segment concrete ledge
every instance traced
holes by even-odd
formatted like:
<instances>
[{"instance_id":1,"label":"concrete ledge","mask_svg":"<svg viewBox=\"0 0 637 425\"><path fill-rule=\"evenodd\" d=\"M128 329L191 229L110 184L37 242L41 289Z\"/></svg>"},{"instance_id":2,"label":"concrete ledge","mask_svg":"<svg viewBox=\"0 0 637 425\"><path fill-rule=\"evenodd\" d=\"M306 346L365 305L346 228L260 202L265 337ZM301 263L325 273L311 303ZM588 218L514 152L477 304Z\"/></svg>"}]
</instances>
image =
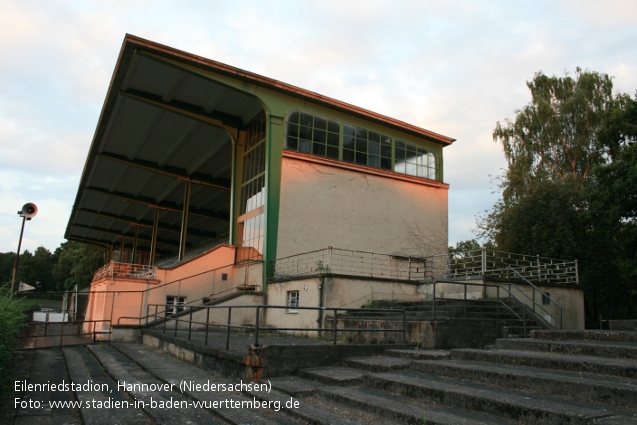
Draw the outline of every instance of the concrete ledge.
<instances>
[{"instance_id":1,"label":"concrete ledge","mask_svg":"<svg viewBox=\"0 0 637 425\"><path fill-rule=\"evenodd\" d=\"M532 338L547 340L580 340L589 341L612 342L637 342L637 332L628 331L606 330L592 330L570 331L533 330L531 333Z\"/></svg>"},{"instance_id":2,"label":"concrete ledge","mask_svg":"<svg viewBox=\"0 0 637 425\"><path fill-rule=\"evenodd\" d=\"M413 346L409 344L334 344L313 340L305 340L298 338L273 338L275 343L270 342L256 347L245 343L240 350L235 342L230 351L218 346L206 345L193 340L189 341L172 335L152 330L144 329L142 333L142 343L165 352L204 369L212 370L225 376L232 377L244 376L248 379L255 380L265 377L273 377L293 374L299 369L310 367L335 365L340 362L344 357L380 355L388 348L405 348Z\"/></svg>"},{"instance_id":3,"label":"concrete ledge","mask_svg":"<svg viewBox=\"0 0 637 425\"><path fill-rule=\"evenodd\" d=\"M637 331L637 320L609 320L609 326L611 330L628 331Z\"/></svg>"}]
</instances>

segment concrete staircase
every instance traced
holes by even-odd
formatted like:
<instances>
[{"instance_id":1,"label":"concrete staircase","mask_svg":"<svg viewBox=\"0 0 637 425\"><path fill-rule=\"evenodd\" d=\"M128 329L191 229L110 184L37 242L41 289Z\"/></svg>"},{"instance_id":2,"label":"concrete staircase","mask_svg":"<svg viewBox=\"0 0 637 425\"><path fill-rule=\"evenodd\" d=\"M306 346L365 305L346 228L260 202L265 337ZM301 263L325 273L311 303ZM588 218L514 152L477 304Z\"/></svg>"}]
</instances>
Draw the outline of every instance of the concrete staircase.
<instances>
[{"instance_id":1,"label":"concrete staircase","mask_svg":"<svg viewBox=\"0 0 637 425\"><path fill-rule=\"evenodd\" d=\"M377 423L478 424L637 424L637 333L594 333L595 340L591 341L587 332L569 334L579 339L564 339L565 332L537 332L538 339L500 339L491 350L459 349L447 351L413 350L387 350L385 356L347 358L339 366L303 369L294 377L272 378L274 388L313 403L325 405L332 403L331 409L357 410L378 416Z\"/></svg>"},{"instance_id":2,"label":"concrete staircase","mask_svg":"<svg viewBox=\"0 0 637 425\"><path fill-rule=\"evenodd\" d=\"M215 366L182 361L146 345L130 343L68 347L60 349L31 351L33 366L29 383L66 382L99 384L101 388L62 392L24 392L21 400L54 400L129 404L126 408L69 407L65 409L18 409L14 424L62 423L73 424L288 424L455 424L637 424L637 332L587 331L535 331L530 339L499 339L491 349L455 349L451 350L387 349L382 356L349 357L332 366L302 368L295 375L261 378L262 388L227 388L250 382L240 376L226 377L212 371ZM206 385L225 385L228 391L211 391ZM185 352L173 351L174 356L187 358Z\"/></svg>"},{"instance_id":3,"label":"concrete staircase","mask_svg":"<svg viewBox=\"0 0 637 425\"><path fill-rule=\"evenodd\" d=\"M510 298L499 301L486 299L469 300L438 299L434 301L411 302L391 301L376 301L373 308L400 309L405 310L405 323L407 330L407 341L429 348L483 347L494 343L497 338L521 338L530 336L530 331L544 329L529 311L525 314L521 306ZM372 328L397 329L402 327L403 315L397 312L379 312L360 311L337 315L337 326L340 328L361 330L342 334L352 342L376 342L399 341L402 334L397 333L377 334L364 331ZM327 318L326 327L332 327L332 318Z\"/></svg>"}]
</instances>

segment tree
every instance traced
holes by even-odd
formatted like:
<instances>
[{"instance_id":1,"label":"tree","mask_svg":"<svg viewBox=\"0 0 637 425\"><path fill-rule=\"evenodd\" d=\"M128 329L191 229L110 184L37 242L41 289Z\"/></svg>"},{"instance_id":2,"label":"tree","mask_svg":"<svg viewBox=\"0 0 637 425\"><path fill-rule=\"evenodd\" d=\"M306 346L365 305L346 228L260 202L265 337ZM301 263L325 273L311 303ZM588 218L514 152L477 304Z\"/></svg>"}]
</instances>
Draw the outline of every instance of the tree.
<instances>
[{"instance_id":1,"label":"tree","mask_svg":"<svg viewBox=\"0 0 637 425\"><path fill-rule=\"evenodd\" d=\"M618 292L608 288L617 286L619 255L614 247L616 236L606 237L610 228L619 224L622 219L618 216L605 215L603 220L595 220L591 213L592 193L606 188L601 179L603 172L626 162L626 149L631 139L630 130L635 128L634 112L635 101L625 94L613 94L612 80L608 75L577 69L575 76L549 77L539 72L527 85L531 92L531 102L516 113L515 119L498 122L493 133L494 141L502 146L508 165L501 180L502 197L478 223L478 234L493 242L501 250L561 258L576 258L580 260L580 281L584 286L590 315L596 315L601 305L605 307L622 302ZM598 204L597 212L601 214L606 206L603 201Z\"/></svg>"},{"instance_id":2,"label":"tree","mask_svg":"<svg viewBox=\"0 0 637 425\"><path fill-rule=\"evenodd\" d=\"M89 285L96 270L104 264L104 252L101 248L72 241L66 241L56 251L58 258L58 262L53 268L53 275L55 278L58 290L62 291L72 289L77 283L81 289Z\"/></svg>"},{"instance_id":3,"label":"tree","mask_svg":"<svg viewBox=\"0 0 637 425\"><path fill-rule=\"evenodd\" d=\"M582 190L593 167L605 163L616 155L620 144L620 124L624 105L631 99L623 93L613 97L611 78L607 75L576 68L576 79L567 74L563 77L549 77L540 72L527 85L531 92L532 102L516 113L515 121L505 120L504 125L498 122L493 133L494 141L501 144L508 164L504 181L504 199L523 195L532 182L538 179L571 184L576 190Z\"/></svg>"}]
</instances>

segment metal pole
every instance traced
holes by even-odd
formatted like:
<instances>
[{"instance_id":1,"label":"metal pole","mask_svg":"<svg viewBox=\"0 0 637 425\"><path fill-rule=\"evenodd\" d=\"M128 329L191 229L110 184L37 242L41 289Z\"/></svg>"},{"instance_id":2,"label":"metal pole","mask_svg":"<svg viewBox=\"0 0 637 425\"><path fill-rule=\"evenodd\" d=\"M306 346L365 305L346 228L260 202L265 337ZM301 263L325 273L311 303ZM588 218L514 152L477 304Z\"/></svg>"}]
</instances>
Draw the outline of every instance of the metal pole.
<instances>
[{"instance_id":1,"label":"metal pole","mask_svg":"<svg viewBox=\"0 0 637 425\"><path fill-rule=\"evenodd\" d=\"M159 219L159 210L155 207L154 214L153 228L152 232L151 243L150 253L149 266L154 266L154 261L157 242L158 225Z\"/></svg>"},{"instance_id":2,"label":"metal pole","mask_svg":"<svg viewBox=\"0 0 637 425\"><path fill-rule=\"evenodd\" d=\"M193 307L191 305L190 307L189 322L188 339L186 340L190 341L191 336L192 320Z\"/></svg>"},{"instance_id":3,"label":"metal pole","mask_svg":"<svg viewBox=\"0 0 637 425\"><path fill-rule=\"evenodd\" d=\"M254 346L257 347L259 346L259 335L260 315L260 306L256 306L256 318L255 323L256 321L255 338L255 342Z\"/></svg>"},{"instance_id":4,"label":"metal pole","mask_svg":"<svg viewBox=\"0 0 637 425\"><path fill-rule=\"evenodd\" d=\"M21 245L24 229L26 218L26 216L21 217L23 218L21 229L18 246L15 259L14 261L14 265L12 275L11 287L10 292L10 297L11 299L13 295L15 279L17 272L19 261L19 257L20 253Z\"/></svg>"},{"instance_id":5,"label":"metal pole","mask_svg":"<svg viewBox=\"0 0 637 425\"><path fill-rule=\"evenodd\" d=\"M182 219L181 223L180 242L178 258L181 262L184 258L186 246L188 219L189 205L190 199L191 185L190 181L186 181L185 184Z\"/></svg>"},{"instance_id":6,"label":"metal pole","mask_svg":"<svg viewBox=\"0 0 637 425\"><path fill-rule=\"evenodd\" d=\"M333 310L333 344L336 344L337 340L337 315L336 317L337 311L335 307Z\"/></svg>"},{"instance_id":7,"label":"metal pole","mask_svg":"<svg viewBox=\"0 0 637 425\"><path fill-rule=\"evenodd\" d=\"M228 307L228 312L227 327L226 346L226 350L229 350L230 337L231 321L231 312L232 308L230 307Z\"/></svg>"},{"instance_id":8,"label":"metal pole","mask_svg":"<svg viewBox=\"0 0 637 425\"><path fill-rule=\"evenodd\" d=\"M208 307L206 307L207 312L206 315L206 323L205 340L204 345L207 345L208 340L209 322L209 318L210 308Z\"/></svg>"}]
</instances>

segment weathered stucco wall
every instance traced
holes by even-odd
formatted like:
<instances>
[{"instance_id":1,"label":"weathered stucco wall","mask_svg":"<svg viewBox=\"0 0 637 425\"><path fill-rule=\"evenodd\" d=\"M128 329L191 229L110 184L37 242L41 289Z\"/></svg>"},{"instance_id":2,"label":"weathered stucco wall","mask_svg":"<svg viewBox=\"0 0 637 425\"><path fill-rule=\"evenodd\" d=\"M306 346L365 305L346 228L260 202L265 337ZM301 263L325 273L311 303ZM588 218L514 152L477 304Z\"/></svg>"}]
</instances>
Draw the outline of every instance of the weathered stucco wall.
<instances>
[{"instance_id":1,"label":"weathered stucco wall","mask_svg":"<svg viewBox=\"0 0 637 425\"><path fill-rule=\"evenodd\" d=\"M448 186L439 182L393 175L388 172L383 175L368 173L340 163L318 163L315 158L302 159L283 156L282 169L277 258L324 248L328 246L389 254L412 255L429 255L447 253L447 222Z\"/></svg>"}]
</instances>

